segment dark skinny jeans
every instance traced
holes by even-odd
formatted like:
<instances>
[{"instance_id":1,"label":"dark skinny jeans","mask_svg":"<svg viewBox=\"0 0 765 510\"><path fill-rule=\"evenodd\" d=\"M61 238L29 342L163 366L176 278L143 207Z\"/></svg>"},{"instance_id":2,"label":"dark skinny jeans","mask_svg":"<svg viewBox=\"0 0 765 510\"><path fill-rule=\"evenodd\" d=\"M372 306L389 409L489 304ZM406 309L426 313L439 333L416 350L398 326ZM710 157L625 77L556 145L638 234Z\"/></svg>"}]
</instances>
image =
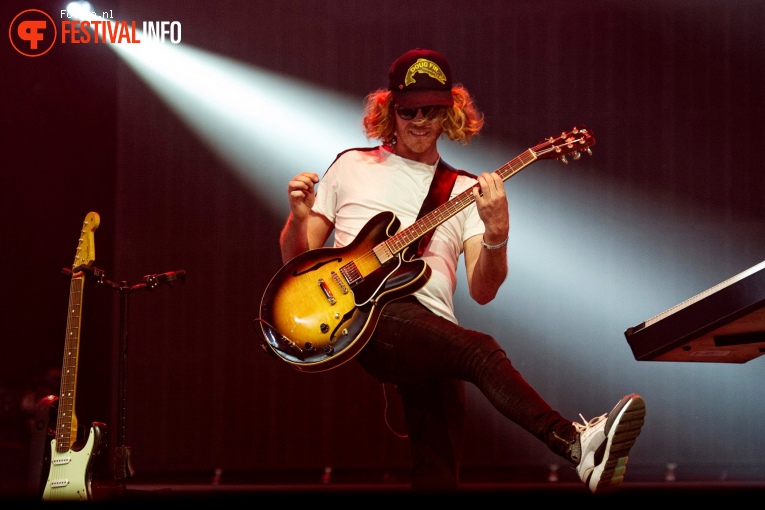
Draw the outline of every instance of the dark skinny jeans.
<instances>
[{"instance_id":1,"label":"dark skinny jeans","mask_svg":"<svg viewBox=\"0 0 765 510\"><path fill-rule=\"evenodd\" d=\"M412 297L390 302L383 310L372 337L356 358L365 371L381 382L395 385L401 397L412 457L411 476L412 489L418 491L452 491L458 489L460 465L464 441L466 401L464 382L469 382L475 385L498 411L547 445L553 452L570 461L568 448L576 433L572 423L550 407L516 370L497 341L489 335L464 328L434 314Z\"/></svg>"}]
</instances>

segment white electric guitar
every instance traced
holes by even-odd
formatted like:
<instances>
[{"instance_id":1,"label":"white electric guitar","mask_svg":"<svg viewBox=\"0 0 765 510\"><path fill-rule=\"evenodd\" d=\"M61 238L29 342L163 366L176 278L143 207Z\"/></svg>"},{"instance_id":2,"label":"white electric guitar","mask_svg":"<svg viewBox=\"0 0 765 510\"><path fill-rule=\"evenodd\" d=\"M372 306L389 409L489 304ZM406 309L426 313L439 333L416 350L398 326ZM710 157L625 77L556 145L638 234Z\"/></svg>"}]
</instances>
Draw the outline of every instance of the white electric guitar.
<instances>
[{"instance_id":1,"label":"white electric guitar","mask_svg":"<svg viewBox=\"0 0 765 510\"><path fill-rule=\"evenodd\" d=\"M83 225L72 269L67 324L55 438L51 442L51 447L49 475L42 493L42 501L89 501L93 500L91 487L93 460L100 452L107 426L97 421L92 424L84 444L77 441L78 423L75 414L75 404L83 290L86 278L84 266L90 267L95 260L94 231L98 228L100 220L98 213L91 212L86 215Z\"/></svg>"}]
</instances>

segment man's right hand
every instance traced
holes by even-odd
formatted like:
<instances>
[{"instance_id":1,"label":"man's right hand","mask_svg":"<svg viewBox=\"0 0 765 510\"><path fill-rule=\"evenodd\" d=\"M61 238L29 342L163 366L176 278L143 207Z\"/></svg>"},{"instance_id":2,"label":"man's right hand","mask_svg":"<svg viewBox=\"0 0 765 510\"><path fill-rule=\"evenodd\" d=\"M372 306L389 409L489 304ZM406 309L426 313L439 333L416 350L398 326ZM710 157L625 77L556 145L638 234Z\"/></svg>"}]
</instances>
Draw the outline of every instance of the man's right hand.
<instances>
[{"instance_id":1,"label":"man's right hand","mask_svg":"<svg viewBox=\"0 0 765 510\"><path fill-rule=\"evenodd\" d=\"M289 201L292 215L296 220L301 221L305 220L308 216L315 201L315 185L319 180L318 174L310 172L302 172L294 177L288 184Z\"/></svg>"}]
</instances>

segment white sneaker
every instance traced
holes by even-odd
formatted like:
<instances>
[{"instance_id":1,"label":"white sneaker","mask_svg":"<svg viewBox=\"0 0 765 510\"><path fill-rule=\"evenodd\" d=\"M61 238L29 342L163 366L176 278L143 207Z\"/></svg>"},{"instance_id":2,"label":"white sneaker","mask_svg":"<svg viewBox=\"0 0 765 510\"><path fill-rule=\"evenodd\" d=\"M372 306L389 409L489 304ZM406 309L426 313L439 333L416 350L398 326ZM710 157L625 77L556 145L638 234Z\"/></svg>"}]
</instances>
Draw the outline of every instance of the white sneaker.
<instances>
[{"instance_id":1,"label":"white sneaker","mask_svg":"<svg viewBox=\"0 0 765 510\"><path fill-rule=\"evenodd\" d=\"M631 394L622 398L610 413L594 418L588 422L580 415L585 423L573 423L579 435L580 457L576 470L582 481L586 483L592 492L617 486L623 481L629 450L634 444L644 422L645 406L643 399L637 394Z\"/></svg>"}]
</instances>

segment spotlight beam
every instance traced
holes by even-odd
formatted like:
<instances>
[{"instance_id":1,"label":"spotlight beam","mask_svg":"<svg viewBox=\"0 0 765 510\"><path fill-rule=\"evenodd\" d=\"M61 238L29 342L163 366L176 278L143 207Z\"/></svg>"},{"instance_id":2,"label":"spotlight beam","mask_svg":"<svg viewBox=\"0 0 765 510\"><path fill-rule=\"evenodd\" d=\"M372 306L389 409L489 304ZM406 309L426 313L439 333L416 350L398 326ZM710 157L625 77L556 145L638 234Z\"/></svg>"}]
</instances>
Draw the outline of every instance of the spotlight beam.
<instances>
[{"instance_id":1,"label":"spotlight beam","mask_svg":"<svg viewBox=\"0 0 765 510\"><path fill-rule=\"evenodd\" d=\"M315 171L319 174L328 167L338 152L350 147L370 146L363 133L361 124L362 102L319 87L182 44L162 43L146 38L140 29L137 33L140 44L116 43L109 45L124 61L202 140L219 157L241 174L275 211L285 211L288 202L278 193L262 193L262 188L283 190L291 176L301 171ZM110 21L94 15L88 2L72 2L68 8L71 16L78 19Z\"/></svg>"}]
</instances>

